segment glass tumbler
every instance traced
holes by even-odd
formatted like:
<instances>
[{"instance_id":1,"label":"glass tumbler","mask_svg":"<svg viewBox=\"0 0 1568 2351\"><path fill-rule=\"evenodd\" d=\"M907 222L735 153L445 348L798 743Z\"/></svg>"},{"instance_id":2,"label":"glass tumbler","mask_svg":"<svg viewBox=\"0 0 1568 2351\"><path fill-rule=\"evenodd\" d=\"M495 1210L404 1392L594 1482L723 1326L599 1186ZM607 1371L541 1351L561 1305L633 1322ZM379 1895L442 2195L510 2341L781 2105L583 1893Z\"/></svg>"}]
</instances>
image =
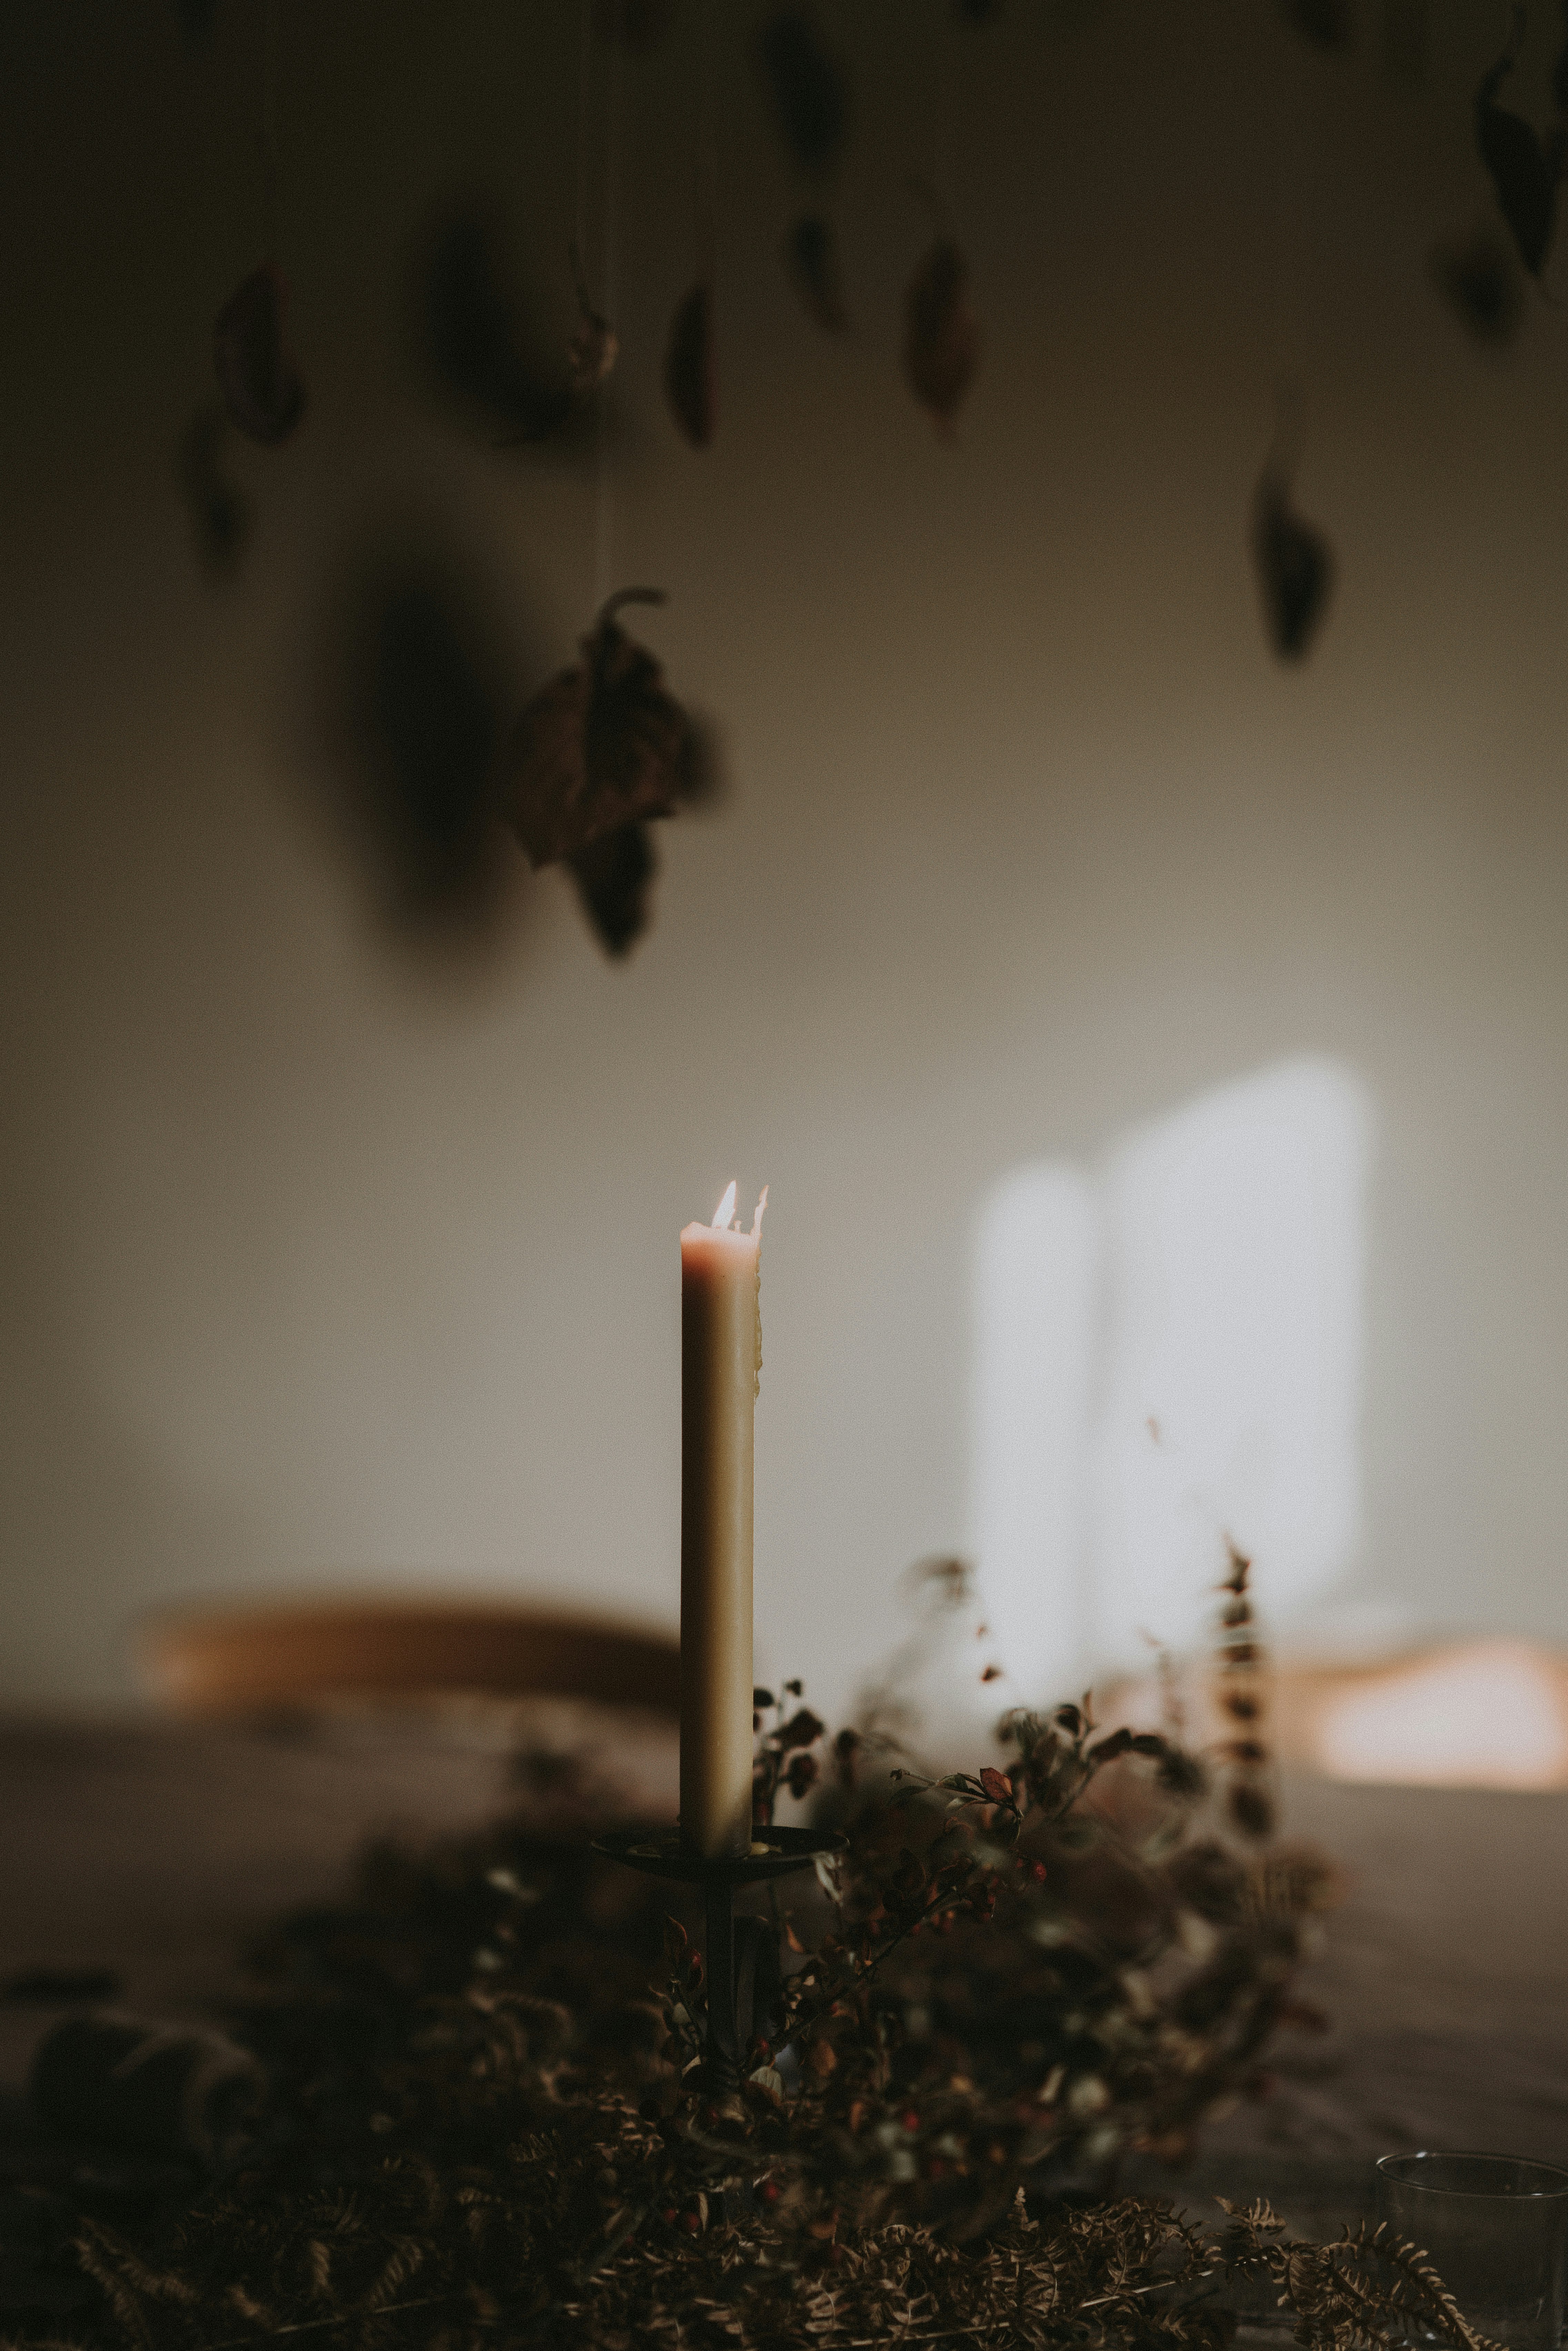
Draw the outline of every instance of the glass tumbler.
<instances>
[{"instance_id":1,"label":"glass tumbler","mask_svg":"<svg viewBox=\"0 0 1568 2351\"><path fill-rule=\"evenodd\" d=\"M1424 2250L1466 2317L1479 2333L1516 2351L1557 2351L1563 2324L1565 2268L1568 2264L1568 2169L1530 2159L1480 2152L1422 2152L1384 2158L1377 2163L1379 2215L1401 2237Z\"/></svg>"}]
</instances>

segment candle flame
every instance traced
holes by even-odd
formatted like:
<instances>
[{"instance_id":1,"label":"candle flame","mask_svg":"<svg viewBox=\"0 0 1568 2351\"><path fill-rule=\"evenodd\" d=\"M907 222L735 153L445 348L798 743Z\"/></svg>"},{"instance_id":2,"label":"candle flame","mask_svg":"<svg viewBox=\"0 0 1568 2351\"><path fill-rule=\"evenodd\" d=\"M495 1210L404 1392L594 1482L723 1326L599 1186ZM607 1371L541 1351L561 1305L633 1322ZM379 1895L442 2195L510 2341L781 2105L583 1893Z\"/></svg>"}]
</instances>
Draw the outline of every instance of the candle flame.
<instances>
[{"instance_id":1,"label":"candle flame","mask_svg":"<svg viewBox=\"0 0 1568 2351\"><path fill-rule=\"evenodd\" d=\"M751 1238L759 1242L762 1218L768 1196L768 1188L765 1184L763 1187L756 1207L751 1231Z\"/></svg>"},{"instance_id":2,"label":"candle flame","mask_svg":"<svg viewBox=\"0 0 1568 2351\"><path fill-rule=\"evenodd\" d=\"M737 1188L737 1182L732 1179L711 1221L711 1229L725 1230L729 1228L734 1215Z\"/></svg>"}]
</instances>

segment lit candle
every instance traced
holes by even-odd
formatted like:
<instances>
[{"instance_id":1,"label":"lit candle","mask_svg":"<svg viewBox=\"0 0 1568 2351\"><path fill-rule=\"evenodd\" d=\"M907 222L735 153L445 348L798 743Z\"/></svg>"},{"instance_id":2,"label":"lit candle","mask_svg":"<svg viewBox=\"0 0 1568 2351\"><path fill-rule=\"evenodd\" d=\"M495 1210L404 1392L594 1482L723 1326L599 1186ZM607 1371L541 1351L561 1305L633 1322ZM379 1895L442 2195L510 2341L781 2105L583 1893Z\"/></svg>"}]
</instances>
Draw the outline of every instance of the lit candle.
<instances>
[{"instance_id":1,"label":"lit candle","mask_svg":"<svg viewBox=\"0 0 1568 2351\"><path fill-rule=\"evenodd\" d=\"M746 1853L751 1841L753 1487L754 1414L760 1373L759 1240L767 1188L759 1198L749 1235L731 1224L737 1188L731 1182L711 1225L691 1224L681 1232L683 1435L680 1810L683 1841L707 1857Z\"/></svg>"}]
</instances>

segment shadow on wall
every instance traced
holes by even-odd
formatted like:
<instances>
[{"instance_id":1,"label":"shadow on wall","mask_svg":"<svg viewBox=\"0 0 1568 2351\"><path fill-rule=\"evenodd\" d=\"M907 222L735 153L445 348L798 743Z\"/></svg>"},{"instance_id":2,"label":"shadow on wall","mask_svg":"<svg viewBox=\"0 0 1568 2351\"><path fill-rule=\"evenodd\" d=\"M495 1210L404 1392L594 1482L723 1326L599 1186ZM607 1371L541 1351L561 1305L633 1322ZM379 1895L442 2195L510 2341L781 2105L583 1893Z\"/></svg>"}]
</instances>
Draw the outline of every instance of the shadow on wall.
<instances>
[{"instance_id":1,"label":"shadow on wall","mask_svg":"<svg viewBox=\"0 0 1568 2351\"><path fill-rule=\"evenodd\" d=\"M977 1236L973 1407L973 1531L983 1601L1014 1689L1052 1694L1146 1660L1151 1641L1182 1653L1202 1642L1227 1533L1262 1563L1270 1621L1286 1631L1353 1566L1360 1536L1359 1420L1366 1189L1374 1124L1364 1087L1337 1062L1302 1058L1212 1092L1124 1139L1094 1171L1051 1162L1014 1170L984 1202Z\"/></svg>"},{"instance_id":2,"label":"shadow on wall","mask_svg":"<svg viewBox=\"0 0 1568 2351\"><path fill-rule=\"evenodd\" d=\"M503 814L504 761L523 676L536 677L545 667L540 647L514 645L500 591L451 533L414 517L387 515L362 527L325 599L308 690L307 771L321 778L335 829L356 851L374 903L390 935L421 949L492 945L527 893L525 870Z\"/></svg>"}]
</instances>

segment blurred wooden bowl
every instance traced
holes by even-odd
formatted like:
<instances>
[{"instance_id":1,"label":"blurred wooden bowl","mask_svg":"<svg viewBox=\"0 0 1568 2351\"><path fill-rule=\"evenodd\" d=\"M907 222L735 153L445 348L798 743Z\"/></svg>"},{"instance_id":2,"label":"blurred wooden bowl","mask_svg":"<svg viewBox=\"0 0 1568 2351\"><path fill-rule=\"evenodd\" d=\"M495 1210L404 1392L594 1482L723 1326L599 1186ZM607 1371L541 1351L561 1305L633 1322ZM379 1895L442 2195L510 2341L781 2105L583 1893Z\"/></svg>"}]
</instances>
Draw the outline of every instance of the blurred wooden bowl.
<instances>
[{"instance_id":1,"label":"blurred wooden bowl","mask_svg":"<svg viewBox=\"0 0 1568 2351\"><path fill-rule=\"evenodd\" d=\"M679 1650L675 1637L608 1620L546 1613L503 1602L365 1597L348 1600L176 1610L142 1622L136 1638L138 1664L151 1693L178 1714L210 1717L256 1713L350 1695L404 1698L458 1691L508 1697L537 1695L587 1699L679 1716Z\"/></svg>"}]
</instances>

